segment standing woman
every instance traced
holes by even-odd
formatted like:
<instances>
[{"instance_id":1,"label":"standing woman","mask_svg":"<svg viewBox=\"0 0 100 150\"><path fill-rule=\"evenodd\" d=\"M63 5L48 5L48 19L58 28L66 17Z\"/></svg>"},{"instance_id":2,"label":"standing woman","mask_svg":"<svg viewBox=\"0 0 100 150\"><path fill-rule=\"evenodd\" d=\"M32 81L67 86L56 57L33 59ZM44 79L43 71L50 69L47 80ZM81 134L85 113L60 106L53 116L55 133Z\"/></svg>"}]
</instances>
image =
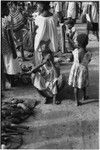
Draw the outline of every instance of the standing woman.
<instances>
[{"instance_id":1,"label":"standing woman","mask_svg":"<svg viewBox=\"0 0 100 150\"><path fill-rule=\"evenodd\" d=\"M27 20L23 14L22 15L18 8L18 2L17 1L13 1L9 3L9 9L10 13L9 14L8 19L12 27L13 32L14 34L13 35L15 39L16 43L17 46L17 43L21 43L21 54L23 62L25 59L23 45L23 28L25 28L25 23L26 25Z\"/></svg>"},{"instance_id":2,"label":"standing woman","mask_svg":"<svg viewBox=\"0 0 100 150\"><path fill-rule=\"evenodd\" d=\"M49 7L50 2L49 1L47 2L45 1L41 2L43 1L38 1L37 4L37 10L39 14L36 18L35 20L35 24L37 28L36 33L34 44L35 54L35 65L37 65L41 63L41 51L40 44L41 40L45 41L45 42L49 40L50 38L50 42L49 47L52 52L57 52L58 48L57 30L56 26L56 22L52 14L49 10L50 10L50 5Z\"/></svg>"},{"instance_id":3,"label":"standing woman","mask_svg":"<svg viewBox=\"0 0 100 150\"><path fill-rule=\"evenodd\" d=\"M12 34L11 30L7 17L9 14L9 10L7 6L7 3L6 2L2 2L1 4L2 18L2 24L1 28L2 27L1 37L2 41L1 39L1 44L2 60L2 77L3 79L5 75L6 77L6 79L10 82L11 86L14 86L14 76L22 71L21 70L21 69L18 62L16 51L14 44L14 42L12 38Z\"/></svg>"},{"instance_id":4,"label":"standing woman","mask_svg":"<svg viewBox=\"0 0 100 150\"><path fill-rule=\"evenodd\" d=\"M96 34L97 39L99 42L99 8L98 10L99 4L96 2L90 2L88 5L86 17L87 17L87 34L89 37L89 32L92 31L93 31L93 34Z\"/></svg>"}]
</instances>

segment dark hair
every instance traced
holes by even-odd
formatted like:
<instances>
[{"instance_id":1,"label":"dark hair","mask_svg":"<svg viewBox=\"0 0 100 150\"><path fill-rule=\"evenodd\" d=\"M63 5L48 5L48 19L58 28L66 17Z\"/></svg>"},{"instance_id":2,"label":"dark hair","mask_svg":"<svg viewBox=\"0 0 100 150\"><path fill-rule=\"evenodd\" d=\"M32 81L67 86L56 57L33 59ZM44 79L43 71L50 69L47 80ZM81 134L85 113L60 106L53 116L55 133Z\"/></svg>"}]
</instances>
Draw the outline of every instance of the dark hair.
<instances>
[{"instance_id":1,"label":"dark hair","mask_svg":"<svg viewBox=\"0 0 100 150\"><path fill-rule=\"evenodd\" d=\"M18 2L16 1L11 1L11 5L15 4L16 7L18 4Z\"/></svg>"},{"instance_id":2,"label":"dark hair","mask_svg":"<svg viewBox=\"0 0 100 150\"><path fill-rule=\"evenodd\" d=\"M78 35L77 38L78 46L84 48L87 46L88 42L88 38L87 34L83 33L82 33Z\"/></svg>"},{"instance_id":3,"label":"dark hair","mask_svg":"<svg viewBox=\"0 0 100 150\"><path fill-rule=\"evenodd\" d=\"M50 2L48 1L37 1L37 4L41 4L42 5L44 10L49 10L50 8Z\"/></svg>"},{"instance_id":4,"label":"dark hair","mask_svg":"<svg viewBox=\"0 0 100 150\"><path fill-rule=\"evenodd\" d=\"M8 16L9 14L9 9L7 4L9 3L6 1L1 1L1 17Z\"/></svg>"},{"instance_id":5,"label":"dark hair","mask_svg":"<svg viewBox=\"0 0 100 150\"><path fill-rule=\"evenodd\" d=\"M68 24L75 26L73 25L75 24L73 20L69 20L65 23Z\"/></svg>"}]
</instances>

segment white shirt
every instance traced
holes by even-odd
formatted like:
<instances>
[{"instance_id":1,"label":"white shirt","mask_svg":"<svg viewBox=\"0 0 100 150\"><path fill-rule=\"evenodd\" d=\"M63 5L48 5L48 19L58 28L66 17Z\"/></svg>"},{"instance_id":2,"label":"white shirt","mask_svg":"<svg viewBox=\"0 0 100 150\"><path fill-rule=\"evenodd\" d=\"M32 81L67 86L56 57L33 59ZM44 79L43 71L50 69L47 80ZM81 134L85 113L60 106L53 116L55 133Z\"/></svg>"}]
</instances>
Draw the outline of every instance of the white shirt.
<instances>
[{"instance_id":1,"label":"white shirt","mask_svg":"<svg viewBox=\"0 0 100 150\"><path fill-rule=\"evenodd\" d=\"M96 23L98 23L99 16L98 15L96 5L97 4L93 3L92 4L91 17L93 22Z\"/></svg>"},{"instance_id":2,"label":"white shirt","mask_svg":"<svg viewBox=\"0 0 100 150\"><path fill-rule=\"evenodd\" d=\"M55 12L61 12L62 10L62 2L55 2Z\"/></svg>"},{"instance_id":3,"label":"white shirt","mask_svg":"<svg viewBox=\"0 0 100 150\"><path fill-rule=\"evenodd\" d=\"M44 17L40 15L36 17L35 22L35 23L38 27L36 31L35 41L34 46L36 52L39 48L39 45L41 40L48 41L49 39L51 40L50 47L51 51L56 52L58 49L58 36L57 31L56 24L55 20L53 16L48 17Z\"/></svg>"},{"instance_id":4,"label":"white shirt","mask_svg":"<svg viewBox=\"0 0 100 150\"><path fill-rule=\"evenodd\" d=\"M73 19L77 18L76 17L76 3L74 2L69 2L68 5L67 17L69 18L70 17Z\"/></svg>"},{"instance_id":5,"label":"white shirt","mask_svg":"<svg viewBox=\"0 0 100 150\"><path fill-rule=\"evenodd\" d=\"M88 2L82 2L82 8L83 12L82 13L83 15L87 13L87 10Z\"/></svg>"},{"instance_id":6,"label":"white shirt","mask_svg":"<svg viewBox=\"0 0 100 150\"><path fill-rule=\"evenodd\" d=\"M91 19L90 21L90 17L88 13L86 15L87 20L90 22L92 19L92 22L97 23L98 23L99 19L99 16L97 12L97 7L95 3L91 2L92 3L87 4L91 6Z\"/></svg>"}]
</instances>

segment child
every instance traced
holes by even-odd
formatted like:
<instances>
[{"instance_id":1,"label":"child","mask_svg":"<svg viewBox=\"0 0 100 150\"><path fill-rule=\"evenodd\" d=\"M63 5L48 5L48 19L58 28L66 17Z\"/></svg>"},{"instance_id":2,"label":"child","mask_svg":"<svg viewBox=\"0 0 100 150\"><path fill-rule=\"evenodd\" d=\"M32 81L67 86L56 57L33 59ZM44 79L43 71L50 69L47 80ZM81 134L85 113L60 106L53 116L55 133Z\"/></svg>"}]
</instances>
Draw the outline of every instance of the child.
<instances>
[{"instance_id":1,"label":"child","mask_svg":"<svg viewBox=\"0 0 100 150\"><path fill-rule=\"evenodd\" d=\"M83 92L83 98L81 99L85 100L87 98L86 93L86 87L87 87L89 82L88 81L88 63L90 62L91 58L91 53L88 51L87 51L86 47L88 43L88 36L85 34L79 34L77 38L78 46L78 48L77 48L72 52L74 61L70 71L68 84L72 86L73 87L74 87L75 100L77 101L77 106L81 105L81 103L79 101L78 96L78 92L80 88Z\"/></svg>"},{"instance_id":2,"label":"child","mask_svg":"<svg viewBox=\"0 0 100 150\"><path fill-rule=\"evenodd\" d=\"M41 95L45 97L46 97L46 102L51 98L53 98L53 104L58 104L62 103L57 99L57 94L59 93L60 89L62 89L63 84L62 80L63 78L60 74L59 70L55 67L53 54L52 53L48 46L47 46L49 42L41 41L40 44L42 56L41 54L41 60L42 60L40 65L35 68L37 69L33 69L32 72L33 72L32 77L32 82L33 84Z\"/></svg>"},{"instance_id":3,"label":"child","mask_svg":"<svg viewBox=\"0 0 100 150\"><path fill-rule=\"evenodd\" d=\"M74 21L72 20L68 20L67 23L64 24L67 24L66 29L66 34L68 41L68 50L71 51L69 50L74 50L77 44L76 42L77 36L77 32L74 26Z\"/></svg>"}]
</instances>

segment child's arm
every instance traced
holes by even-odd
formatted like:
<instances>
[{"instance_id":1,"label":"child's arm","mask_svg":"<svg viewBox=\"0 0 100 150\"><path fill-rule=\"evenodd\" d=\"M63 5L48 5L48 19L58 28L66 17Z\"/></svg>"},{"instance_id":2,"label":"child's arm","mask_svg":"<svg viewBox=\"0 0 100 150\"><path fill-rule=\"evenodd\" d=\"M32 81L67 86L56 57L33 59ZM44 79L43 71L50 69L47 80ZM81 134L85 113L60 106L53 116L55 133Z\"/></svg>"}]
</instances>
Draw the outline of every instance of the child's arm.
<instances>
[{"instance_id":1,"label":"child's arm","mask_svg":"<svg viewBox=\"0 0 100 150\"><path fill-rule=\"evenodd\" d=\"M46 61L42 63L31 70L32 71L30 71L26 73L29 74L39 72L41 66L42 67L46 62Z\"/></svg>"},{"instance_id":2,"label":"child's arm","mask_svg":"<svg viewBox=\"0 0 100 150\"><path fill-rule=\"evenodd\" d=\"M76 31L75 31L71 33L70 38L73 39L73 35L74 36Z\"/></svg>"},{"instance_id":3,"label":"child's arm","mask_svg":"<svg viewBox=\"0 0 100 150\"><path fill-rule=\"evenodd\" d=\"M30 71L26 73L28 74L35 73L39 71L40 70L40 66L41 67L49 60L50 56L51 55L47 55L47 56L40 65L37 66Z\"/></svg>"},{"instance_id":4,"label":"child's arm","mask_svg":"<svg viewBox=\"0 0 100 150\"><path fill-rule=\"evenodd\" d=\"M75 49L75 45L73 40L69 37L68 36L68 40L71 45L72 45L73 49Z\"/></svg>"}]
</instances>

